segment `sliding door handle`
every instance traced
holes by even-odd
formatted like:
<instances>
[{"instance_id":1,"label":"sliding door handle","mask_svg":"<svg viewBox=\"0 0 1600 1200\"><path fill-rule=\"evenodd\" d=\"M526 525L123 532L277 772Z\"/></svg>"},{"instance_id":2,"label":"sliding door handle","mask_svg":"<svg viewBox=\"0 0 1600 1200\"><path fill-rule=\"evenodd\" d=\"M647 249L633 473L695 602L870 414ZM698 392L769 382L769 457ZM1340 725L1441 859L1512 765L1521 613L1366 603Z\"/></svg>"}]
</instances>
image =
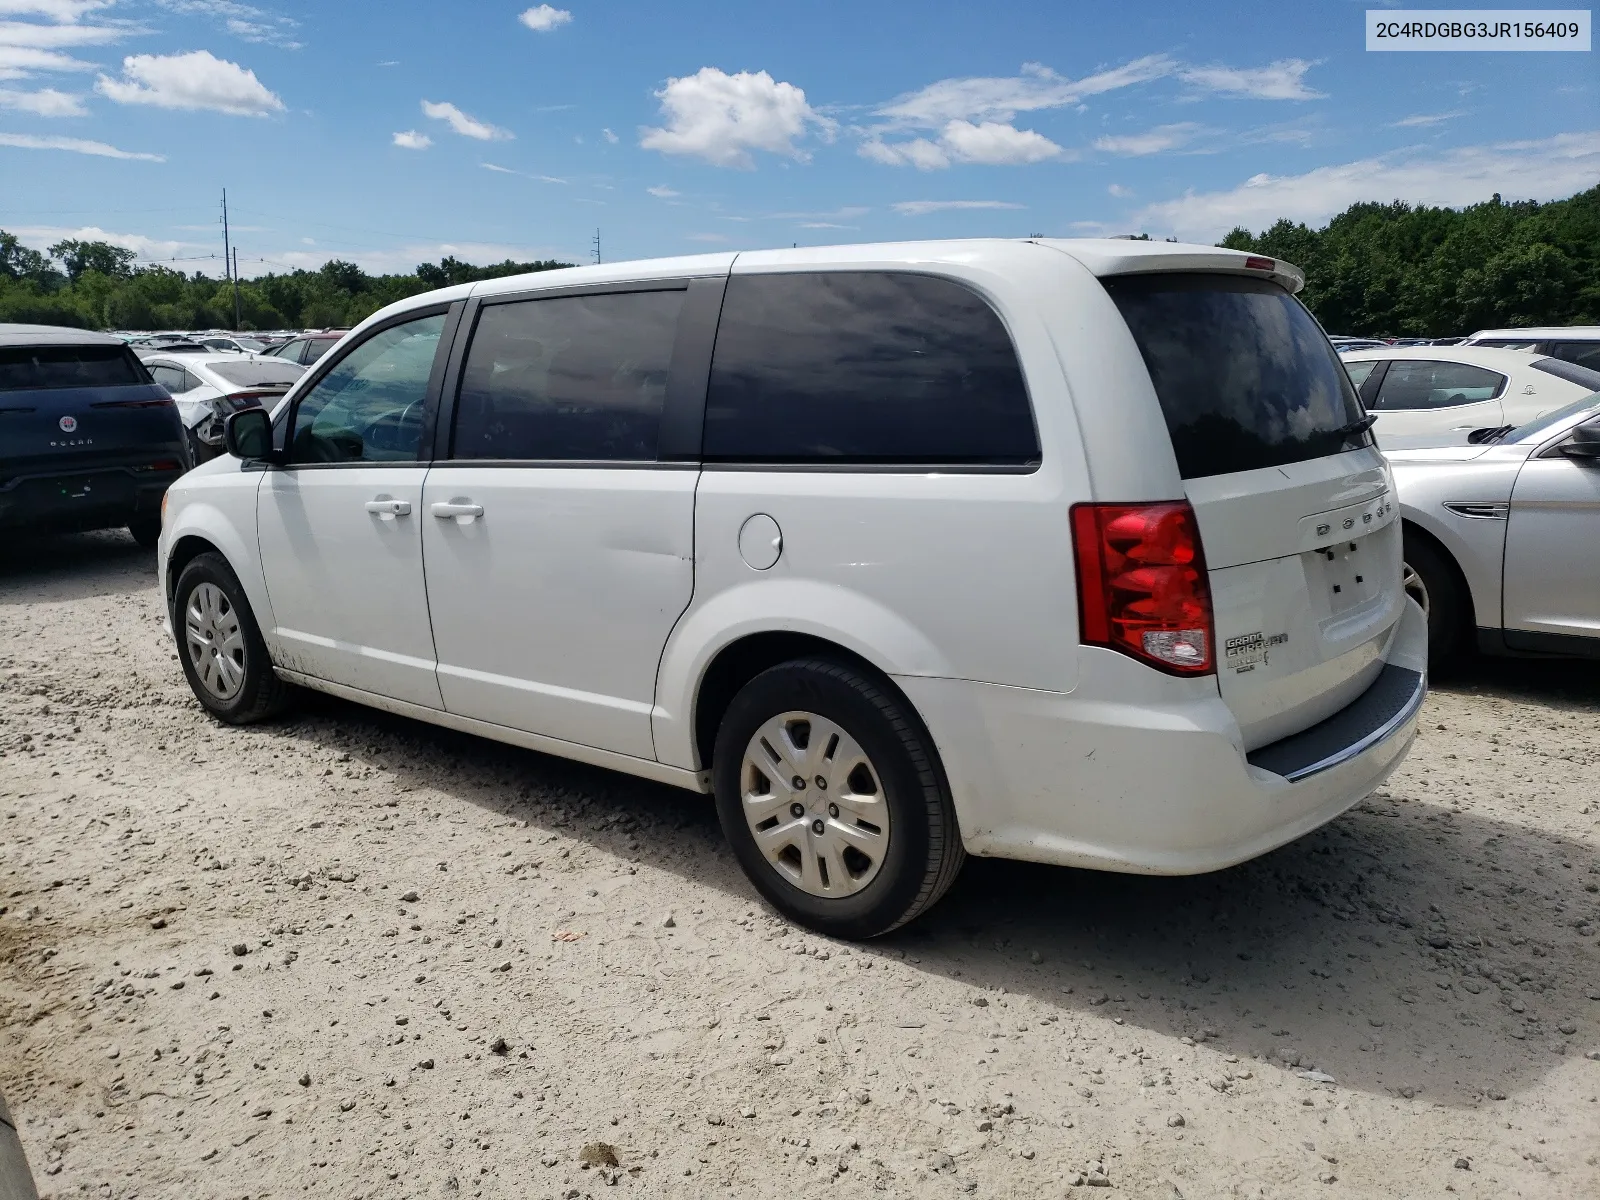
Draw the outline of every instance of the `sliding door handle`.
<instances>
[{"instance_id":1,"label":"sliding door handle","mask_svg":"<svg viewBox=\"0 0 1600 1200\"><path fill-rule=\"evenodd\" d=\"M430 507L430 511L434 517L442 519L465 518L473 518L482 517L484 513L483 507L477 504L463 501L435 502Z\"/></svg>"}]
</instances>

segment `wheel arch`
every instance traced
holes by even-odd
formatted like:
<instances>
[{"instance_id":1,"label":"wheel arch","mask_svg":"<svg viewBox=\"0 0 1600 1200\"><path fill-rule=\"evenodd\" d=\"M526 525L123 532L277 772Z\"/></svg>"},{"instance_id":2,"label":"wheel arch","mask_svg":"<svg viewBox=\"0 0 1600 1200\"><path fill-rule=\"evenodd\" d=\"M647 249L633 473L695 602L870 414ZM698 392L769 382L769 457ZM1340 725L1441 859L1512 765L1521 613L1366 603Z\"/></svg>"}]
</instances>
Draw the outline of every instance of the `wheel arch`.
<instances>
[{"instance_id":1,"label":"wheel arch","mask_svg":"<svg viewBox=\"0 0 1600 1200\"><path fill-rule=\"evenodd\" d=\"M1422 541L1438 554L1446 567L1451 572L1458 587L1466 611L1463 615L1467 625L1466 633L1470 636L1477 626L1478 599L1474 596L1471 583L1461 566L1457 556L1447 544L1432 531L1407 516L1402 516L1402 529L1404 537Z\"/></svg>"}]
</instances>

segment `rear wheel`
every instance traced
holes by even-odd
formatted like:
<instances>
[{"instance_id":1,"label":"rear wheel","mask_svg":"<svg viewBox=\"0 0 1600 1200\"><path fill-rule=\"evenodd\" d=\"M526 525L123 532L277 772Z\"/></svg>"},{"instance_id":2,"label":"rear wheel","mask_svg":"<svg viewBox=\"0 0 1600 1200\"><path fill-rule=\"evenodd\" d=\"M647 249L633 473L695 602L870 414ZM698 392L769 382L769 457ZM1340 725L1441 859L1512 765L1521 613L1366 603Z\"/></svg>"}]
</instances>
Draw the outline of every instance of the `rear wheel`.
<instances>
[{"instance_id":1,"label":"rear wheel","mask_svg":"<svg viewBox=\"0 0 1600 1200\"><path fill-rule=\"evenodd\" d=\"M1466 649L1467 603L1459 576L1447 559L1430 543L1408 532L1404 540L1402 580L1406 593L1419 604L1427 618L1429 641L1429 666L1434 672L1459 660Z\"/></svg>"},{"instance_id":2,"label":"rear wheel","mask_svg":"<svg viewBox=\"0 0 1600 1200\"><path fill-rule=\"evenodd\" d=\"M871 938L908 922L936 902L953 882L965 858L952 804L928 736L917 717L875 676L848 665L813 658L785 663L759 674L734 697L717 735L713 775L721 825L746 875L766 899L789 918L825 934L849 938Z\"/></svg>"},{"instance_id":3,"label":"rear wheel","mask_svg":"<svg viewBox=\"0 0 1600 1200\"><path fill-rule=\"evenodd\" d=\"M184 673L197 699L214 715L229 724L247 724L275 715L287 705L290 688L274 674L264 642L237 577L220 554L208 553L197 556L184 567L175 589L173 623Z\"/></svg>"},{"instance_id":4,"label":"rear wheel","mask_svg":"<svg viewBox=\"0 0 1600 1200\"><path fill-rule=\"evenodd\" d=\"M146 549L156 548L162 529L160 517L140 517L129 523L127 527L130 534L138 545Z\"/></svg>"}]
</instances>

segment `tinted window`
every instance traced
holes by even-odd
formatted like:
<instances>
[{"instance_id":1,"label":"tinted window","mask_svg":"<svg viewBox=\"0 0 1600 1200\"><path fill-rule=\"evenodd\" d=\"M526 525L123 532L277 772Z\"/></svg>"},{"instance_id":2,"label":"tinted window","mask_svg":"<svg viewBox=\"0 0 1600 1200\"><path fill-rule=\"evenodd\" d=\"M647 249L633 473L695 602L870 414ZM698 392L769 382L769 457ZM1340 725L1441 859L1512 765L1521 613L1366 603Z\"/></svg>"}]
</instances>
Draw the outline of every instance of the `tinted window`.
<instances>
[{"instance_id":1,"label":"tinted window","mask_svg":"<svg viewBox=\"0 0 1600 1200\"><path fill-rule=\"evenodd\" d=\"M1491 400L1500 394L1507 377L1495 372L1468 364L1419 360L1398 360L1392 362L1379 390L1374 407L1380 410L1410 410L1443 408Z\"/></svg>"},{"instance_id":2,"label":"tinted window","mask_svg":"<svg viewBox=\"0 0 1600 1200\"><path fill-rule=\"evenodd\" d=\"M0 391L128 386L146 384L151 381L143 367L124 346L68 346L0 347Z\"/></svg>"},{"instance_id":3,"label":"tinted window","mask_svg":"<svg viewBox=\"0 0 1600 1200\"><path fill-rule=\"evenodd\" d=\"M290 446L292 461L313 463L414 461L418 456L427 384L445 320L441 313L411 321L377 332L345 354L296 406Z\"/></svg>"},{"instance_id":4,"label":"tinted window","mask_svg":"<svg viewBox=\"0 0 1600 1200\"><path fill-rule=\"evenodd\" d=\"M1555 357L1576 364L1594 369L1600 370L1600 341L1582 341L1580 342L1556 342L1551 345L1548 352Z\"/></svg>"},{"instance_id":5,"label":"tinted window","mask_svg":"<svg viewBox=\"0 0 1600 1200\"><path fill-rule=\"evenodd\" d=\"M469 352L458 402L453 454L457 459L654 460L683 290L562 297L484 306Z\"/></svg>"},{"instance_id":6,"label":"tinted window","mask_svg":"<svg viewBox=\"0 0 1600 1200\"><path fill-rule=\"evenodd\" d=\"M1376 359L1358 362L1345 362L1346 369L1355 387L1359 389L1371 374L1377 364Z\"/></svg>"},{"instance_id":7,"label":"tinted window","mask_svg":"<svg viewBox=\"0 0 1600 1200\"><path fill-rule=\"evenodd\" d=\"M707 460L756 463L1025 464L1039 460L1039 447L1015 349L999 318L982 298L955 282L916 274L840 272L733 277L728 283L714 352L705 419L704 452Z\"/></svg>"},{"instance_id":8,"label":"tinted window","mask_svg":"<svg viewBox=\"0 0 1600 1200\"><path fill-rule=\"evenodd\" d=\"M1529 350L1536 350L1541 343L1537 340L1521 339L1491 339L1473 341L1470 345L1487 348L1503 348Z\"/></svg>"},{"instance_id":9,"label":"tinted window","mask_svg":"<svg viewBox=\"0 0 1600 1200\"><path fill-rule=\"evenodd\" d=\"M1241 277L1174 273L1115 277L1104 281L1138 344L1162 408L1183 477L1191 478L1262 468L1331 455L1370 443L1369 435L1350 431L1364 416L1347 372L1318 325L1297 299L1275 284Z\"/></svg>"},{"instance_id":10,"label":"tinted window","mask_svg":"<svg viewBox=\"0 0 1600 1200\"><path fill-rule=\"evenodd\" d=\"M310 339L303 345L303 355L301 359L305 364L310 364L315 362L337 344L337 339Z\"/></svg>"},{"instance_id":11,"label":"tinted window","mask_svg":"<svg viewBox=\"0 0 1600 1200\"><path fill-rule=\"evenodd\" d=\"M1600 390L1600 362L1592 368L1574 362L1553 358L1546 358L1535 361L1532 365L1535 369L1572 383L1594 390Z\"/></svg>"},{"instance_id":12,"label":"tinted window","mask_svg":"<svg viewBox=\"0 0 1600 1200\"><path fill-rule=\"evenodd\" d=\"M295 382L304 372L304 367L297 364L268 359L264 360L214 363L208 365L211 371L233 385L250 387L268 385L278 385L287 386Z\"/></svg>"}]
</instances>

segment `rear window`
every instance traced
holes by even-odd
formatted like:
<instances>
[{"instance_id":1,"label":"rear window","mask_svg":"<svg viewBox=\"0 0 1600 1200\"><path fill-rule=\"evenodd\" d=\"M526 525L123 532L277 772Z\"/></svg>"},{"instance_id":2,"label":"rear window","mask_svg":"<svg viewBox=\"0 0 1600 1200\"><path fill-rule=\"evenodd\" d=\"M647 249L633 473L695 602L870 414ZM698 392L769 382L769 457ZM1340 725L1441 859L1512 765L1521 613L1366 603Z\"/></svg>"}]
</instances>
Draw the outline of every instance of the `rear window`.
<instances>
[{"instance_id":1,"label":"rear window","mask_svg":"<svg viewBox=\"0 0 1600 1200\"><path fill-rule=\"evenodd\" d=\"M1568 382L1593 390L1600 390L1600 370L1555 358L1542 358L1531 364L1534 369L1544 372Z\"/></svg>"},{"instance_id":2,"label":"rear window","mask_svg":"<svg viewBox=\"0 0 1600 1200\"><path fill-rule=\"evenodd\" d=\"M122 346L83 345L73 346L0 347L0 391L41 390L69 388L99 388L149 384L151 380L144 368L129 350Z\"/></svg>"},{"instance_id":3,"label":"rear window","mask_svg":"<svg viewBox=\"0 0 1600 1200\"><path fill-rule=\"evenodd\" d=\"M1306 308L1283 288L1266 281L1221 275L1174 273L1115 277L1103 281L1130 328L1148 368L1169 429L1182 476L1192 478L1270 467L1327 456L1370 444L1370 434L1356 430L1365 417L1344 365Z\"/></svg>"},{"instance_id":4,"label":"rear window","mask_svg":"<svg viewBox=\"0 0 1600 1200\"><path fill-rule=\"evenodd\" d=\"M305 368L300 364L269 359L264 361L223 362L206 364L208 369L231 384L243 387L282 386L286 387L293 384L304 372Z\"/></svg>"},{"instance_id":5,"label":"rear window","mask_svg":"<svg viewBox=\"0 0 1600 1200\"><path fill-rule=\"evenodd\" d=\"M1556 358L1578 365L1594 369L1600 369L1600 340L1556 342L1549 347L1549 353Z\"/></svg>"},{"instance_id":6,"label":"rear window","mask_svg":"<svg viewBox=\"0 0 1600 1200\"><path fill-rule=\"evenodd\" d=\"M1372 407L1381 410L1422 410L1452 407L1492 400L1501 394L1507 381L1505 375L1469 364L1431 360L1396 360L1391 362Z\"/></svg>"},{"instance_id":7,"label":"rear window","mask_svg":"<svg viewBox=\"0 0 1600 1200\"><path fill-rule=\"evenodd\" d=\"M999 316L980 296L956 282L925 275L883 272L822 272L805 274L734 276L728 283L713 356L704 427L704 457L709 461L761 464L833 464L1023 466L1039 461L1039 446L1017 356Z\"/></svg>"}]
</instances>

